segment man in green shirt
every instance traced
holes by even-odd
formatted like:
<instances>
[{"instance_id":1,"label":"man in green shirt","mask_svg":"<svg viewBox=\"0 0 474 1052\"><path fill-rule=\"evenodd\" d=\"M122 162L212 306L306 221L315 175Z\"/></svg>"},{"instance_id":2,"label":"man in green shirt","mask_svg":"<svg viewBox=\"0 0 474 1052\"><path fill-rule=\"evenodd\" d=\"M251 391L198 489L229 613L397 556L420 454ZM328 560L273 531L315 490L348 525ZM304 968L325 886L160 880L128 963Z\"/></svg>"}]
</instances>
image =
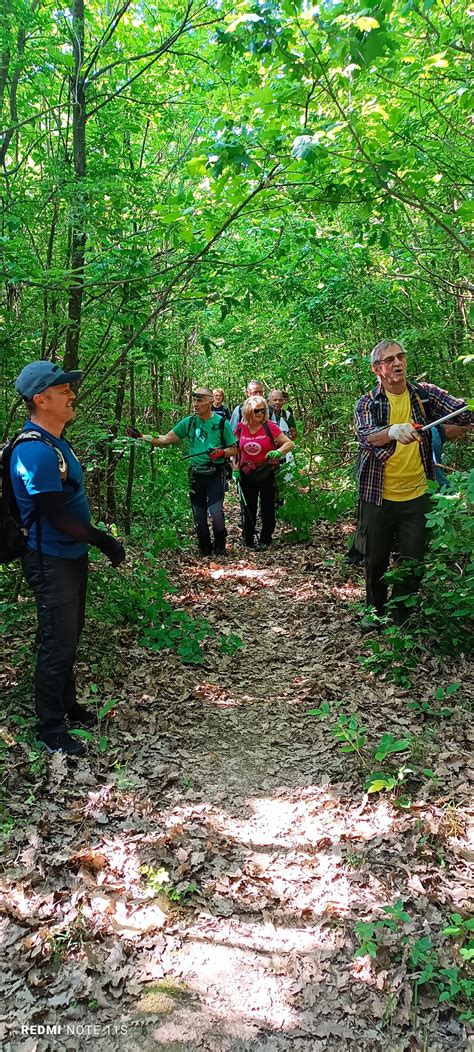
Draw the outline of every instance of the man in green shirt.
<instances>
[{"instance_id":1,"label":"man in green shirt","mask_svg":"<svg viewBox=\"0 0 474 1052\"><path fill-rule=\"evenodd\" d=\"M155 437L136 433L132 437L139 437L160 448L178 443L184 438L189 440L189 462L190 498L200 553L205 556L211 555L213 548L208 521L208 513L212 522L214 538L214 553L225 554L226 533L223 507L225 486L225 464L236 452L235 437L230 423L212 412L213 392L206 387L197 387L192 394L194 413L179 421L167 434Z\"/></svg>"}]
</instances>

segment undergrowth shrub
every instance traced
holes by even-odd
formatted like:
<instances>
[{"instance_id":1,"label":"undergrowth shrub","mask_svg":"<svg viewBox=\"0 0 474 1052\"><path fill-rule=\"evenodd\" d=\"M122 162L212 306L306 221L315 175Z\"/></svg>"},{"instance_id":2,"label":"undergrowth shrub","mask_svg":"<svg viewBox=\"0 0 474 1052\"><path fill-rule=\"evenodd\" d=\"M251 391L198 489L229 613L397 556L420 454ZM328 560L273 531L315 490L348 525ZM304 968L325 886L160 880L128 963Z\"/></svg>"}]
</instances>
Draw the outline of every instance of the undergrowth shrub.
<instances>
[{"instance_id":1,"label":"undergrowth shrub","mask_svg":"<svg viewBox=\"0 0 474 1052\"><path fill-rule=\"evenodd\" d=\"M468 650L472 645L474 619L474 469L468 474L452 475L450 489L436 492L432 494L432 509L427 519L431 534L423 585L421 611L423 615L422 630L437 649L445 654Z\"/></svg>"},{"instance_id":2,"label":"undergrowth shrub","mask_svg":"<svg viewBox=\"0 0 474 1052\"><path fill-rule=\"evenodd\" d=\"M427 647L442 655L472 652L474 621L474 471L452 475L450 489L432 492L432 507L427 519L430 530L430 539L420 595L402 596L397 600L413 610L413 616L400 628L390 624L377 639L366 639L361 664L365 669L375 674L385 674L387 678L405 687L409 685ZM403 580L404 567L398 567L386 574L388 582Z\"/></svg>"},{"instance_id":3,"label":"undergrowth shrub","mask_svg":"<svg viewBox=\"0 0 474 1052\"><path fill-rule=\"evenodd\" d=\"M307 471L298 469L295 463L281 468L278 473L278 494L283 502L278 509L278 518L291 527L290 540L303 541L310 539L312 527L318 522L323 520L333 523L353 509L356 502L353 479L350 473L339 472L337 476L330 478L324 473L324 488L312 479Z\"/></svg>"},{"instance_id":4,"label":"undergrowth shrub","mask_svg":"<svg viewBox=\"0 0 474 1052\"><path fill-rule=\"evenodd\" d=\"M148 552L134 562L130 572L114 573L100 563L95 566L90 575L89 602L93 605L93 618L108 624L130 625L137 631L139 644L154 651L165 650L175 651L186 664L201 664L204 660L202 642L217 637L221 652L231 655L243 645L240 637L225 632L219 633L203 618L193 616L185 611L174 606L170 598L177 591L171 584L165 571L158 566L152 553Z\"/></svg>"}]
</instances>

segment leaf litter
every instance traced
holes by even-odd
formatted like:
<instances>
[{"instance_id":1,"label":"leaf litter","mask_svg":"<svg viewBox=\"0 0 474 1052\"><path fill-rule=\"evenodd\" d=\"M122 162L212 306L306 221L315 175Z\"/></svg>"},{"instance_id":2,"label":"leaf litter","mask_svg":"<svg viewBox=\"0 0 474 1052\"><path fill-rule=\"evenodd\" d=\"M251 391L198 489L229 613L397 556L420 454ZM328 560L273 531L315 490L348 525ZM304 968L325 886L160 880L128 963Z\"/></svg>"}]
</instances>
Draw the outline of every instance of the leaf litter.
<instances>
[{"instance_id":1,"label":"leaf litter","mask_svg":"<svg viewBox=\"0 0 474 1052\"><path fill-rule=\"evenodd\" d=\"M205 641L203 666L184 666L175 654L155 654L140 647L133 630L88 623L81 647L77 682L84 698L106 645L114 649L103 688L119 700L107 721L109 751L103 756L93 751L73 765L57 754L31 776L26 747L10 739L4 787L14 823L6 844L0 902L2 950L0 1035L4 1052L44 1052L78 1047L77 1036L67 1036L66 1025L93 1027L98 1050L136 1049L296 1052L300 1050L465 1049L470 1041L459 1015L421 986L415 1011L406 950L398 932L382 932L377 960L356 956L355 922L380 920L385 906L401 899L412 921L405 929L437 941L452 912L472 909L474 847L468 838L473 769L468 709L459 705L448 724L426 728L407 706L407 698L432 698L432 684L462 683L463 698L472 698L472 681L463 659L440 667L433 656L417 671L412 692L360 669L361 646L351 604L361 596L361 585L334 555L343 544L334 527L319 525L311 543L288 547L283 537L268 554L247 553L235 546L225 561L199 563L188 553L164 553L176 590L173 600L179 608L242 637L244 647L232 655L221 653L216 639ZM398 809L389 795L366 795L358 759L341 752L325 721L306 716L309 708L340 701L365 724L375 745L383 733L422 736L426 767L435 767L437 778L412 792L409 807ZM61 1026L55 1035L22 1036L21 1025Z\"/></svg>"}]
</instances>

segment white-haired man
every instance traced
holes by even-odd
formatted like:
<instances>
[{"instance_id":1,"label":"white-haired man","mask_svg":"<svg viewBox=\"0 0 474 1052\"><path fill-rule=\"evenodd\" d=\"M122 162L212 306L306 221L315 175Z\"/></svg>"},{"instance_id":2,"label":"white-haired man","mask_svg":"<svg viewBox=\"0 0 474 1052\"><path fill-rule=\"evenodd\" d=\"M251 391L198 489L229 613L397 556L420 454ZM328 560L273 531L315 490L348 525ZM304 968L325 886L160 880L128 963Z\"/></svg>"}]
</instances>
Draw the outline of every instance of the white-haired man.
<instances>
[{"instance_id":1,"label":"white-haired man","mask_svg":"<svg viewBox=\"0 0 474 1052\"><path fill-rule=\"evenodd\" d=\"M263 396L263 386L259 381L251 380L246 384L246 398L256 395ZM242 420L242 413L243 403L235 406L232 412L230 421L232 429L234 433L238 425Z\"/></svg>"},{"instance_id":2,"label":"white-haired man","mask_svg":"<svg viewBox=\"0 0 474 1052\"><path fill-rule=\"evenodd\" d=\"M465 401L453 397L444 390L430 383L408 383L406 354L401 344L393 339L385 339L376 345L371 354L371 367L378 380L376 387L357 401L355 409L355 428L360 447L358 468L360 505L357 546L365 557L366 592L367 604L374 607L379 616L384 616L387 599L387 585L385 576L394 546L407 566L405 578L394 585L392 599L398 600L396 619L401 624L411 611L400 599L419 590L427 538L426 515L429 509L428 480L435 479L431 430L421 433L421 427L438 419L463 406ZM457 424L467 428L471 427L474 416L467 408L457 419Z\"/></svg>"}]
</instances>

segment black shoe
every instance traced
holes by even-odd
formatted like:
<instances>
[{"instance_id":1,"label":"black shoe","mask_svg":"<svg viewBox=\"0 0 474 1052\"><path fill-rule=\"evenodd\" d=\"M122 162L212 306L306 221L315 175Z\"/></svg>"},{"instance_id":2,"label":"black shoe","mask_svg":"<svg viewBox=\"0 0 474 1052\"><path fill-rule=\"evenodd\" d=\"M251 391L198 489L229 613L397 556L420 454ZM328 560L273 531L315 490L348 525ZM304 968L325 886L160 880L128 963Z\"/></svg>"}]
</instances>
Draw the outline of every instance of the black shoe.
<instances>
[{"instance_id":1,"label":"black shoe","mask_svg":"<svg viewBox=\"0 0 474 1052\"><path fill-rule=\"evenodd\" d=\"M38 740L41 746L46 750L48 754L52 754L58 752L74 757L78 757L86 755L86 750L83 744L79 741L73 738L66 732L62 732L55 735L48 736L44 738L39 737Z\"/></svg>"},{"instance_id":2,"label":"black shoe","mask_svg":"<svg viewBox=\"0 0 474 1052\"><path fill-rule=\"evenodd\" d=\"M198 553L201 558L208 558L211 556L212 552L212 547L206 548L200 547L199 545L198 549Z\"/></svg>"},{"instance_id":3,"label":"black shoe","mask_svg":"<svg viewBox=\"0 0 474 1052\"><path fill-rule=\"evenodd\" d=\"M270 538L270 540L266 540L260 539L259 543L258 544L258 550L261 551L267 551L270 547L272 542Z\"/></svg>"},{"instance_id":4,"label":"black shoe","mask_svg":"<svg viewBox=\"0 0 474 1052\"><path fill-rule=\"evenodd\" d=\"M79 725L82 727L90 729L96 727L97 719L96 713L76 702L68 713L66 713L66 717L70 725Z\"/></svg>"}]
</instances>

